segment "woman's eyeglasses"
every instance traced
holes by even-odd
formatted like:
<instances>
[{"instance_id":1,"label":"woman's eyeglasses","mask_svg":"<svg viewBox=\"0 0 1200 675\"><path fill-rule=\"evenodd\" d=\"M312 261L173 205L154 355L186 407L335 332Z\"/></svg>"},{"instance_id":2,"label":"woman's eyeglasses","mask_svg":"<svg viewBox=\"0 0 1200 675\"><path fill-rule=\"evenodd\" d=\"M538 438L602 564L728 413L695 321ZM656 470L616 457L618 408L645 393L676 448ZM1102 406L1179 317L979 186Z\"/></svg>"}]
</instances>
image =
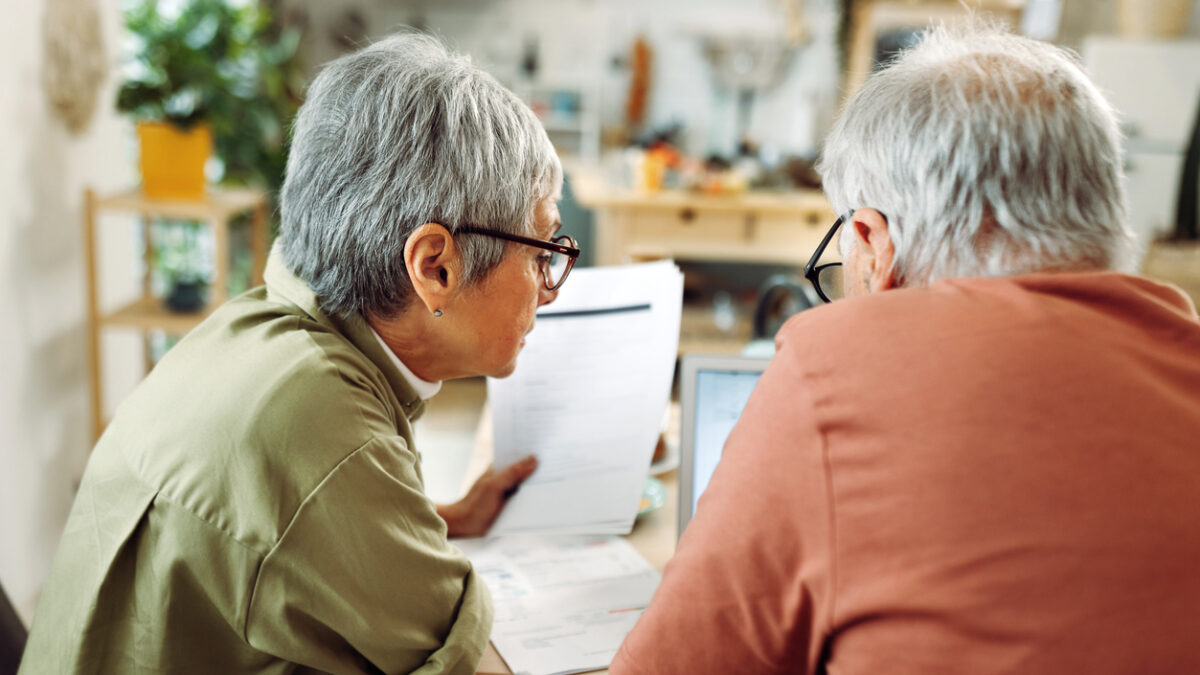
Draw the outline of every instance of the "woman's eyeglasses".
<instances>
[{"instance_id":1,"label":"woman's eyeglasses","mask_svg":"<svg viewBox=\"0 0 1200 675\"><path fill-rule=\"evenodd\" d=\"M564 282L581 252L576 241L571 236L561 235L546 241L484 228L467 226L458 228L456 234L477 234L501 239L542 249L548 252L538 257L539 265L547 290L553 291L558 289Z\"/></svg>"}]
</instances>

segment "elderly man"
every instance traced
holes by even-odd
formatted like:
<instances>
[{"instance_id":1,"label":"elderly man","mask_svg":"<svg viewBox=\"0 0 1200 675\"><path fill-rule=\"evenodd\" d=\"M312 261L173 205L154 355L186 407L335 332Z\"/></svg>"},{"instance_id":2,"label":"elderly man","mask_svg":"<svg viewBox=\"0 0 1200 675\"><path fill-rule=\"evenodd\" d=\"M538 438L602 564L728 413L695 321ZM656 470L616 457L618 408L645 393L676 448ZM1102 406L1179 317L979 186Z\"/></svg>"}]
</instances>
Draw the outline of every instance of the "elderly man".
<instances>
[{"instance_id":1,"label":"elderly man","mask_svg":"<svg viewBox=\"0 0 1200 675\"><path fill-rule=\"evenodd\" d=\"M1200 673L1200 327L1192 302L1175 288L1121 273L1132 257L1124 217L1119 136L1114 114L1071 57L1053 46L985 30L938 31L869 80L849 104L825 146L822 169L829 198L843 216L836 227L845 267L809 265L824 297L852 296L795 317L778 335L778 351L725 446L724 455L653 601L612 663L612 673Z\"/></svg>"},{"instance_id":2,"label":"elderly man","mask_svg":"<svg viewBox=\"0 0 1200 675\"><path fill-rule=\"evenodd\" d=\"M426 499L411 424L445 378L510 374L539 306L552 301L579 251L568 237L556 236L561 168L543 129L528 107L478 68L428 37L404 33L329 64L315 81L297 121L283 194L281 242L268 263L265 285L227 303L171 350L119 411L92 455L36 616L22 668L27 673L473 673L489 636L493 614L487 589L446 535L485 533L512 489L535 469L532 458L481 479L461 503L439 508Z\"/></svg>"}]
</instances>

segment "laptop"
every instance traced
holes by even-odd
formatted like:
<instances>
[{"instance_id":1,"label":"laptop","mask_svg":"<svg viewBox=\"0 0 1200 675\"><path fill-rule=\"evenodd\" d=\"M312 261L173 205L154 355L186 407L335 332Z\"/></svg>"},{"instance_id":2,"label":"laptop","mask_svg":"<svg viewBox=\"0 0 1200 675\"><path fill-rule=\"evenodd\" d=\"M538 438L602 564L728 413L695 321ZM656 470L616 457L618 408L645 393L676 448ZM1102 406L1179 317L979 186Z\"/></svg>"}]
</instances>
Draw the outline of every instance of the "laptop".
<instances>
[{"instance_id":1,"label":"laptop","mask_svg":"<svg viewBox=\"0 0 1200 675\"><path fill-rule=\"evenodd\" d=\"M678 524L677 536L681 536L695 511L698 500L705 489L719 461L726 441L770 359L733 356L684 355L680 368L680 391L681 419Z\"/></svg>"}]
</instances>

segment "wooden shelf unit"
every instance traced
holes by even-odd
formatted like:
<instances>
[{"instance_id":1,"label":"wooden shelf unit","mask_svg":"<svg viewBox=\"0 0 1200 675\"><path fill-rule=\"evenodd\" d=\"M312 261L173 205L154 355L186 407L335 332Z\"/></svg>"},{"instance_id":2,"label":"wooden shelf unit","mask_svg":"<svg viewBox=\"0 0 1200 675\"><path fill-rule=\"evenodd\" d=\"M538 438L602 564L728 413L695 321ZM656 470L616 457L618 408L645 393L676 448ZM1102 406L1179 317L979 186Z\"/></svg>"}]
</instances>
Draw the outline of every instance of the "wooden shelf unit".
<instances>
[{"instance_id":1,"label":"wooden shelf unit","mask_svg":"<svg viewBox=\"0 0 1200 675\"><path fill-rule=\"evenodd\" d=\"M147 344L145 369L147 373L151 367L148 339L153 330L181 336L196 326L216 308L228 299L230 256L230 226L234 218L244 213L251 213L250 234L252 258L251 285L261 285L267 254L267 200L264 193L254 190L210 190L205 198L192 201L149 199L136 189L108 196L98 196L92 189L85 192L84 232L90 364L91 418L93 441L99 438L105 426L102 359L100 345L102 331L113 326L139 330ZM162 298L153 294L151 277L156 261L150 222L156 218L194 221L213 228L214 266L207 307L194 313L177 313L167 309ZM141 219L144 268L141 297L114 310L106 311L100 308L97 251L97 221L100 213L124 213L136 215Z\"/></svg>"}]
</instances>

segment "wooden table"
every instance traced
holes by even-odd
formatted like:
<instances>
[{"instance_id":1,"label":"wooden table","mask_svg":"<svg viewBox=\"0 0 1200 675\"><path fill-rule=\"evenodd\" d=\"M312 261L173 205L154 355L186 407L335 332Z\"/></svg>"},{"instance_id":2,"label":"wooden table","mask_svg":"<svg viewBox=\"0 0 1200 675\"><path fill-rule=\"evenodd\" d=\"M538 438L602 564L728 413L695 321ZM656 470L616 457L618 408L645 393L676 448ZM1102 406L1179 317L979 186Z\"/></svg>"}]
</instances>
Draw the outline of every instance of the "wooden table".
<instances>
[{"instance_id":1,"label":"wooden table","mask_svg":"<svg viewBox=\"0 0 1200 675\"><path fill-rule=\"evenodd\" d=\"M666 487L667 497L663 506L654 512L638 518L632 532L626 537L634 548L658 570L662 572L674 551L677 535L678 497L678 473L675 469L657 476ZM476 449L467 472L468 485L491 464L492 447L490 410L485 407L476 437ZM477 675L512 675L511 671L500 657L493 644L489 643L478 666ZM679 406L674 402L667 432L668 441L678 445L679 433ZM608 673L607 669L596 672Z\"/></svg>"}]
</instances>

